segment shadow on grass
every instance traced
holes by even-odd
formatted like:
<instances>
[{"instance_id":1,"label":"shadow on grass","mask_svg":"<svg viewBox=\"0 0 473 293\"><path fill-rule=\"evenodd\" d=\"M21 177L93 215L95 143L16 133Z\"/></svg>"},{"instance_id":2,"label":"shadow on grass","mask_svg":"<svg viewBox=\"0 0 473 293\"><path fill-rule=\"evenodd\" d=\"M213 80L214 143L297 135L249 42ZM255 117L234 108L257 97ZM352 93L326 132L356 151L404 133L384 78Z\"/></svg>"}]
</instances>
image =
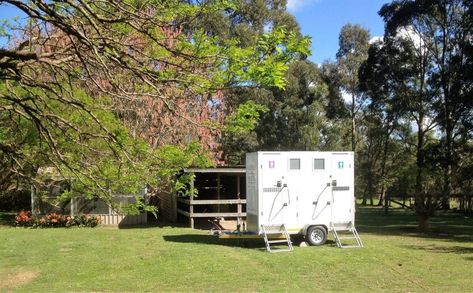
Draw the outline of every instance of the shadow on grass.
<instances>
[{"instance_id":1,"label":"shadow on grass","mask_svg":"<svg viewBox=\"0 0 473 293\"><path fill-rule=\"evenodd\" d=\"M118 227L120 229L139 229L158 228L186 228L189 226L181 223L165 222L159 221L161 222L151 221L153 222L148 222L148 224L139 224L135 225L123 224L119 224Z\"/></svg>"},{"instance_id":2,"label":"shadow on grass","mask_svg":"<svg viewBox=\"0 0 473 293\"><path fill-rule=\"evenodd\" d=\"M248 239L221 239L217 237L219 236L196 234L184 234L182 235L164 235L163 238L166 241L178 243L194 243L199 244L218 245L232 247L252 248L251 249L257 248L266 251L264 240L262 238Z\"/></svg>"},{"instance_id":3,"label":"shadow on grass","mask_svg":"<svg viewBox=\"0 0 473 293\"><path fill-rule=\"evenodd\" d=\"M442 213L430 219L430 228L426 231L422 231L418 229L418 223L416 215L411 210L397 209L390 209L389 214L386 216L381 208L371 207L357 207L356 224L357 228L360 233L367 233L381 235L397 235L445 240L461 242L473 242L473 219L466 217L450 213Z\"/></svg>"},{"instance_id":4,"label":"shadow on grass","mask_svg":"<svg viewBox=\"0 0 473 293\"><path fill-rule=\"evenodd\" d=\"M409 245L404 245L404 247L417 250L422 250L431 253L440 253L451 254L464 255L468 255L468 256L464 258L469 261L473 261L473 247L457 246L429 246Z\"/></svg>"},{"instance_id":5,"label":"shadow on grass","mask_svg":"<svg viewBox=\"0 0 473 293\"><path fill-rule=\"evenodd\" d=\"M404 245L404 247L422 250L430 252L444 253L465 254L473 254L473 247L457 246L426 246L408 245Z\"/></svg>"},{"instance_id":6,"label":"shadow on grass","mask_svg":"<svg viewBox=\"0 0 473 293\"><path fill-rule=\"evenodd\" d=\"M194 234L184 234L182 235L164 235L163 238L166 241L178 243L193 243L198 244L217 245L231 247L238 247L252 249L257 249L266 252L266 247L263 238L254 238L232 239L222 239L217 236L210 235ZM292 235L291 240L294 246L298 246L303 240L303 238L296 235ZM279 245L272 244L271 247L275 249L287 248L287 244L277 244ZM336 247L335 242L331 240L327 240L325 246L331 246Z\"/></svg>"}]
</instances>

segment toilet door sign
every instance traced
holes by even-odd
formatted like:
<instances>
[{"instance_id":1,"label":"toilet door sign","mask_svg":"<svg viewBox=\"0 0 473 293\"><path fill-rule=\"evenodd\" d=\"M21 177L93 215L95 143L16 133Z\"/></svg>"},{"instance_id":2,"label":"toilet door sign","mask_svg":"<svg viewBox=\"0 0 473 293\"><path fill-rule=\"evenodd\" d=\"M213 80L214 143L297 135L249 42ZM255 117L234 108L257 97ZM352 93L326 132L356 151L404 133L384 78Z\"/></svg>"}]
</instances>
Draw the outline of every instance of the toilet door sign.
<instances>
[{"instance_id":1,"label":"toilet door sign","mask_svg":"<svg viewBox=\"0 0 473 293\"><path fill-rule=\"evenodd\" d=\"M344 162L343 161L339 161L338 164L338 169L343 169L344 167Z\"/></svg>"},{"instance_id":2,"label":"toilet door sign","mask_svg":"<svg viewBox=\"0 0 473 293\"><path fill-rule=\"evenodd\" d=\"M270 169L275 168L275 161L274 160L270 160L269 163L269 168L272 168Z\"/></svg>"}]
</instances>

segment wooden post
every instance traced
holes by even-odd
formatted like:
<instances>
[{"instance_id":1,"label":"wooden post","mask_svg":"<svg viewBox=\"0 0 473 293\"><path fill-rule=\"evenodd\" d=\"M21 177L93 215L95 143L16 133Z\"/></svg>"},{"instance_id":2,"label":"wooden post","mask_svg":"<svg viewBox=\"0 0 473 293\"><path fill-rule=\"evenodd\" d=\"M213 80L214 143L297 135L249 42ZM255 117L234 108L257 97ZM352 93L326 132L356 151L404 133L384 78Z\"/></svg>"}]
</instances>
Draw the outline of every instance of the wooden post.
<instances>
[{"instance_id":1,"label":"wooden post","mask_svg":"<svg viewBox=\"0 0 473 293\"><path fill-rule=\"evenodd\" d=\"M73 217L74 215L74 199L75 198L71 197L70 204L70 216ZM69 191L73 192L72 191L72 179L73 178L69 177Z\"/></svg>"},{"instance_id":2,"label":"wooden post","mask_svg":"<svg viewBox=\"0 0 473 293\"><path fill-rule=\"evenodd\" d=\"M148 193L148 189L146 186L142 189L143 193L143 201L146 203L144 204L149 204ZM144 213L144 224L147 224L147 213L146 211L142 212Z\"/></svg>"},{"instance_id":3,"label":"wooden post","mask_svg":"<svg viewBox=\"0 0 473 293\"><path fill-rule=\"evenodd\" d=\"M241 223L241 219L242 207L241 203L238 203L237 206L237 211L238 215L237 220L237 224L240 225Z\"/></svg>"},{"instance_id":4,"label":"wooden post","mask_svg":"<svg viewBox=\"0 0 473 293\"><path fill-rule=\"evenodd\" d=\"M194 212L193 199L194 201L193 197L194 197L192 193L190 197L189 207L189 211L190 215L189 214L190 220L190 225L193 230L194 228L194 223L193 214ZM195 188L194 187L194 183L195 182L191 181L191 189Z\"/></svg>"},{"instance_id":5,"label":"wooden post","mask_svg":"<svg viewBox=\"0 0 473 293\"><path fill-rule=\"evenodd\" d=\"M74 215L74 202L73 197L71 197L70 202L70 216L73 217Z\"/></svg>"},{"instance_id":6,"label":"wooden post","mask_svg":"<svg viewBox=\"0 0 473 293\"><path fill-rule=\"evenodd\" d=\"M219 172L217 175L217 198L218 200L222 199L220 197L220 185L221 181L220 174ZM219 212L221 211L220 206L220 204L218 204L217 207L217 211Z\"/></svg>"},{"instance_id":7,"label":"wooden post","mask_svg":"<svg viewBox=\"0 0 473 293\"><path fill-rule=\"evenodd\" d=\"M190 207L190 225L193 230L194 228L194 220L193 216L194 208L191 202Z\"/></svg>"},{"instance_id":8,"label":"wooden post","mask_svg":"<svg viewBox=\"0 0 473 293\"><path fill-rule=\"evenodd\" d=\"M240 199L240 194L241 196L240 192L241 194L240 187L240 175L237 175L237 198Z\"/></svg>"},{"instance_id":9,"label":"wooden post","mask_svg":"<svg viewBox=\"0 0 473 293\"><path fill-rule=\"evenodd\" d=\"M110 200L109 209L109 215L110 217L113 213L112 206L112 192L110 186L110 181L107 182L108 188L108 192Z\"/></svg>"},{"instance_id":10,"label":"wooden post","mask_svg":"<svg viewBox=\"0 0 473 293\"><path fill-rule=\"evenodd\" d=\"M36 214L35 211L34 204L35 206L35 198L34 200L35 194L35 190L33 185L32 184L30 188L31 192L30 191L31 199L31 212L32 214Z\"/></svg>"},{"instance_id":11,"label":"wooden post","mask_svg":"<svg viewBox=\"0 0 473 293\"><path fill-rule=\"evenodd\" d=\"M237 210L238 216L237 221L237 225L239 225L241 224L241 220L242 206L240 201L237 205ZM237 175L237 199L241 200L240 195L240 175Z\"/></svg>"}]
</instances>

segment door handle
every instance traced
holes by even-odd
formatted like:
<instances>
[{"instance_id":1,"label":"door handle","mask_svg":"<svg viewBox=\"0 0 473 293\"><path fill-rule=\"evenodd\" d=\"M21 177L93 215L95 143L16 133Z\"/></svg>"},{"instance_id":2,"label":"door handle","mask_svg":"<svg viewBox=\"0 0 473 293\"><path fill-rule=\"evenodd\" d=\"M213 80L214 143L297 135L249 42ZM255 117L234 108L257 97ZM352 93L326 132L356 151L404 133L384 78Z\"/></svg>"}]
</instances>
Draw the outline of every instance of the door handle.
<instances>
[{"instance_id":1,"label":"door handle","mask_svg":"<svg viewBox=\"0 0 473 293\"><path fill-rule=\"evenodd\" d=\"M332 180L332 186L337 186L337 180Z\"/></svg>"}]
</instances>

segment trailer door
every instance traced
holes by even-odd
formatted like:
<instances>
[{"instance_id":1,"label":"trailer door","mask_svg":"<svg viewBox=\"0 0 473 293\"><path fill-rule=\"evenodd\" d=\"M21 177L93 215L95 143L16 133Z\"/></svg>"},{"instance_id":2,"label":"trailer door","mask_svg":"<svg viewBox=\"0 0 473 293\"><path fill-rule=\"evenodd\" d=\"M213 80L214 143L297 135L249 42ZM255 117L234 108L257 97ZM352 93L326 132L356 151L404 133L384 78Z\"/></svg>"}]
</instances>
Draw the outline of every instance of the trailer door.
<instances>
[{"instance_id":1,"label":"trailer door","mask_svg":"<svg viewBox=\"0 0 473 293\"><path fill-rule=\"evenodd\" d=\"M355 206L354 189L354 162L353 153L349 152L350 153L332 153L332 195L333 199L332 210L332 223L343 223L355 220L354 219Z\"/></svg>"},{"instance_id":2,"label":"trailer door","mask_svg":"<svg viewBox=\"0 0 473 293\"><path fill-rule=\"evenodd\" d=\"M260 165L262 177L262 205L260 217L260 225L281 224L285 223L285 215L287 211L289 203L288 192L286 184L287 184L285 175L287 172L287 164L285 156L280 153L263 153Z\"/></svg>"},{"instance_id":3,"label":"trailer door","mask_svg":"<svg viewBox=\"0 0 473 293\"><path fill-rule=\"evenodd\" d=\"M306 187L309 192L303 200L304 204L301 205L300 211L302 215L300 223L304 225L309 223L314 224L324 224L330 222L331 216L332 193L331 190L331 154L326 152L318 152L313 156L311 158L311 165L310 178L306 182Z\"/></svg>"}]
</instances>

